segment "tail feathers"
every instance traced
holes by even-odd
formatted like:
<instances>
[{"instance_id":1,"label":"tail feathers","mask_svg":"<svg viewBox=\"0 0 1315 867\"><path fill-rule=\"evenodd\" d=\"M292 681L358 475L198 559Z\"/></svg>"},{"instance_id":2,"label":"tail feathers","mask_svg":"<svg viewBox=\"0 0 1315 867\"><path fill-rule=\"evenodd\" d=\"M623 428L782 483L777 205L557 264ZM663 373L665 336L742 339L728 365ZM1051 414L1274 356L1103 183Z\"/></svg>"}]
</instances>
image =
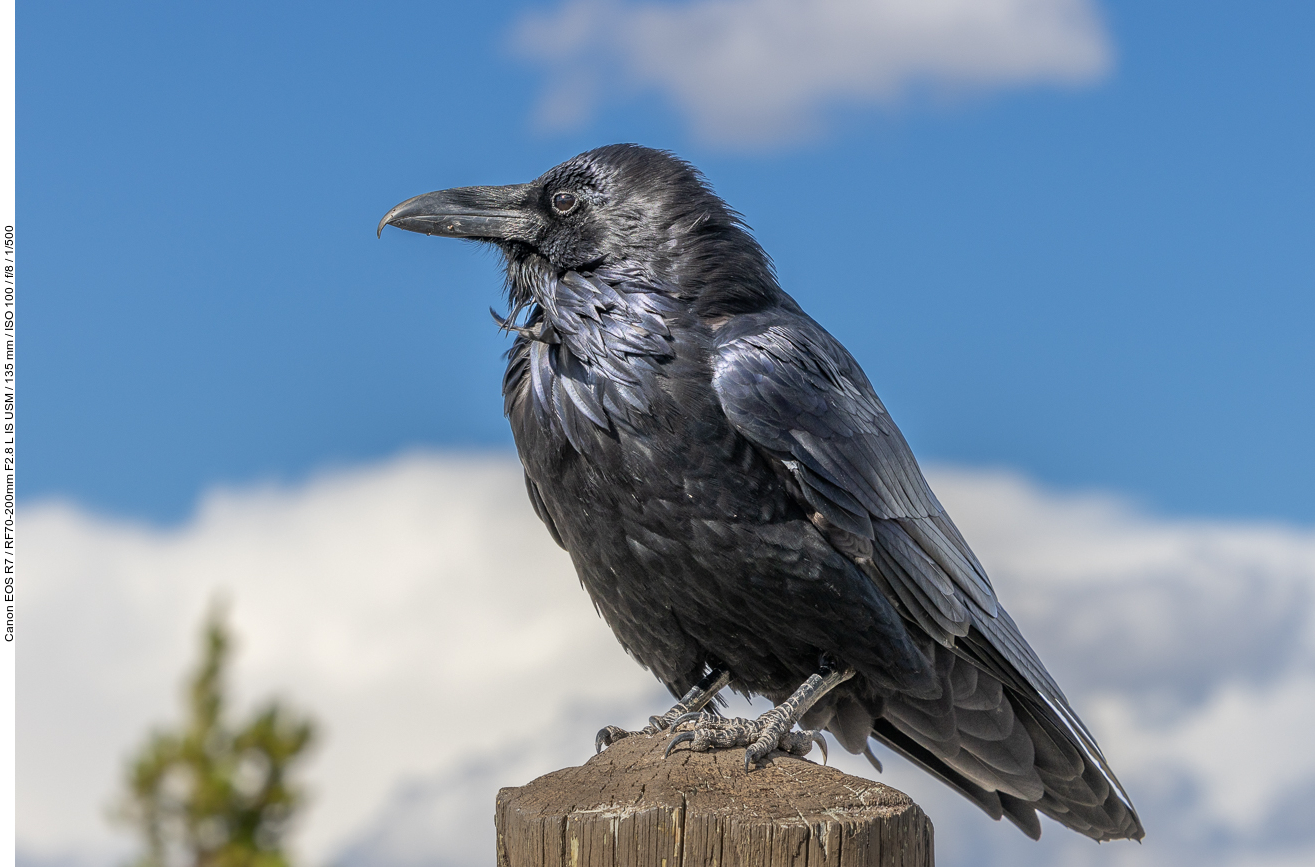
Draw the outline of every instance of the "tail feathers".
<instances>
[{"instance_id":1,"label":"tail feathers","mask_svg":"<svg viewBox=\"0 0 1315 867\"><path fill-rule=\"evenodd\" d=\"M940 647L936 648L936 669L944 687L938 699L919 699L895 693L861 702L846 695L825 711L820 709L810 727L827 727L849 752L864 752L868 734L946 782L994 818L1007 818L1032 839L1041 835L1038 811L1093 840L1142 839L1145 831L1092 738L1066 703L1060 711L1025 684L1003 682L988 668Z\"/></svg>"},{"instance_id":2,"label":"tail feathers","mask_svg":"<svg viewBox=\"0 0 1315 867\"><path fill-rule=\"evenodd\" d=\"M1040 839L1042 829L1037 815L1038 811L1072 830L1099 841L1119 839L1141 839L1144 835L1140 820L1112 793L1098 805L1090 805L1069 799L1052 791L1049 784L1039 798L1020 798L1003 791L984 788L902 732L889 719L874 720L873 737L897 753L928 771L956 790L994 819L1006 818L1031 839ZM1092 800L1089 788L1083 800Z\"/></svg>"},{"instance_id":3,"label":"tail feathers","mask_svg":"<svg viewBox=\"0 0 1315 867\"><path fill-rule=\"evenodd\" d=\"M1059 777L1060 787L1046 786L1053 799L1042 810L1050 815L1052 810L1067 817L1058 821L1099 839L1142 839L1145 832L1129 800L1093 737L1017 629L1007 612L1000 608L998 618L979 618L970 632L955 646L961 662L999 679L1012 696L1015 709L1029 705L1033 722L1045 721L1046 734L1039 738L1031 725L1028 730L1039 752L1038 767ZM1106 812L1106 821L1094 823L1088 831L1076 827L1082 820L1073 806L1100 806ZM1064 781L1072 784L1074 799L1063 798L1059 791ZM1041 754L1055 764L1045 768ZM1096 805L1086 803L1092 796L1098 800ZM1085 786L1091 794L1084 794L1079 786ZM1108 832L1108 837L1096 836Z\"/></svg>"},{"instance_id":4,"label":"tail feathers","mask_svg":"<svg viewBox=\"0 0 1315 867\"><path fill-rule=\"evenodd\" d=\"M1002 793L1000 799L1004 816L1033 840L1039 839L1042 832L1040 821L1033 803Z\"/></svg>"},{"instance_id":5,"label":"tail feathers","mask_svg":"<svg viewBox=\"0 0 1315 867\"><path fill-rule=\"evenodd\" d=\"M887 719L882 718L874 721L872 732L873 737L903 757L919 765L968 798L994 819L999 820L1004 814L1002 802L998 792L984 789L950 767L924 747L913 740ZM1039 837L1039 830L1034 838Z\"/></svg>"}]
</instances>

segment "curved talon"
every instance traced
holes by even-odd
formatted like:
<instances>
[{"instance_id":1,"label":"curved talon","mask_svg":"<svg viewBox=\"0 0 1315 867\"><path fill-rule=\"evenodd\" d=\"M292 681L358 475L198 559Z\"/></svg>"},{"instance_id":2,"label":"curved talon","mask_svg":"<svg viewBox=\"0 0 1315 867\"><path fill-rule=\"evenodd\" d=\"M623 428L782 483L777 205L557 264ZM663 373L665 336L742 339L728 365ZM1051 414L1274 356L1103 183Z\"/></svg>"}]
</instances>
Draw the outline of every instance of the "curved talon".
<instances>
[{"instance_id":1,"label":"curved talon","mask_svg":"<svg viewBox=\"0 0 1315 867\"><path fill-rule=\"evenodd\" d=\"M596 735L595 740L596 754L600 753L603 749L612 745L615 741L620 739L619 734L623 737L628 733L618 727L609 725L600 729Z\"/></svg>"},{"instance_id":2,"label":"curved talon","mask_svg":"<svg viewBox=\"0 0 1315 867\"><path fill-rule=\"evenodd\" d=\"M696 711L683 714L672 721L671 728L674 729L681 724L685 722L701 720L705 714L701 711Z\"/></svg>"},{"instance_id":3,"label":"curved talon","mask_svg":"<svg viewBox=\"0 0 1315 867\"><path fill-rule=\"evenodd\" d=\"M695 734L692 732L685 732L676 735L670 742L664 752L664 759L670 756L671 752L681 743L695 741Z\"/></svg>"},{"instance_id":4,"label":"curved talon","mask_svg":"<svg viewBox=\"0 0 1315 867\"><path fill-rule=\"evenodd\" d=\"M774 743L769 743L764 750L761 736L748 746L745 753L745 769L747 774L750 771L751 767L764 759L775 749L780 749L779 739Z\"/></svg>"},{"instance_id":5,"label":"curved talon","mask_svg":"<svg viewBox=\"0 0 1315 867\"><path fill-rule=\"evenodd\" d=\"M648 725L659 732L665 730L667 726L662 716L657 715L653 715L648 718Z\"/></svg>"},{"instance_id":6,"label":"curved talon","mask_svg":"<svg viewBox=\"0 0 1315 867\"><path fill-rule=\"evenodd\" d=\"M809 734L811 735L811 740L819 746L822 752L823 758L823 765L825 766L828 761L828 748L825 740L819 731L813 731Z\"/></svg>"}]
</instances>

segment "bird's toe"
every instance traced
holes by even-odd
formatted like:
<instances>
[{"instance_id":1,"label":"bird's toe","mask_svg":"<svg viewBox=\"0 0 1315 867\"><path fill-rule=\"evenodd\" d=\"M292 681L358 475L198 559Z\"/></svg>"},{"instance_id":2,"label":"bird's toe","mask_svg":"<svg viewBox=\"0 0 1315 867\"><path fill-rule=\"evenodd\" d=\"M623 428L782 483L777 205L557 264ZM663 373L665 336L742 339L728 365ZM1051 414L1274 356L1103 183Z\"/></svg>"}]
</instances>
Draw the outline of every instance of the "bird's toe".
<instances>
[{"instance_id":1,"label":"bird's toe","mask_svg":"<svg viewBox=\"0 0 1315 867\"><path fill-rule=\"evenodd\" d=\"M596 754L619 740L629 736L631 732L613 725L608 725L598 731L595 740Z\"/></svg>"},{"instance_id":2,"label":"bird's toe","mask_svg":"<svg viewBox=\"0 0 1315 867\"><path fill-rule=\"evenodd\" d=\"M794 722L783 714L770 711L755 719L734 718L728 719L705 713L688 713L671 721L671 730L692 723L694 728L681 731L668 743L665 755L669 756L680 744L688 744L691 751L699 752L739 747L745 747L745 768L749 770L774 750L780 750L796 756L808 755L815 743L820 743L826 759L826 746L818 731L791 731Z\"/></svg>"}]
</instances>

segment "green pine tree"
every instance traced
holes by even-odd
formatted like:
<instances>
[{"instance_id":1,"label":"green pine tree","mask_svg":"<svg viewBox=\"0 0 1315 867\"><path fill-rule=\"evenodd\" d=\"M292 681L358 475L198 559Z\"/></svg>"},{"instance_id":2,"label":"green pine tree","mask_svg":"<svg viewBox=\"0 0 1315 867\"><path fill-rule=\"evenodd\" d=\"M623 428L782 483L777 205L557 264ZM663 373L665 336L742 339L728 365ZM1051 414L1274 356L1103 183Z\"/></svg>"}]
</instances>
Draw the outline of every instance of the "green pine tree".
<instances>
[{"instance_id":1,"label":"green pine tree","mask_svg":"<svg viewBox=\"0 0 1315 867\"><path fill-rule=\"evenodd\" d=\"M214 605L203 627L202 661L187 685L185 723L178 729L153 732L129 764L126 794L117 813L119 819L138 828L146 848L136 867L289 867L282 837L292 817L305 798L301 790L289 782L288 775L313 740L313 723L271 700L245 725L234 729L226 719L225 676L231 641L222 608Z\"/></svg>"}]
</instances>

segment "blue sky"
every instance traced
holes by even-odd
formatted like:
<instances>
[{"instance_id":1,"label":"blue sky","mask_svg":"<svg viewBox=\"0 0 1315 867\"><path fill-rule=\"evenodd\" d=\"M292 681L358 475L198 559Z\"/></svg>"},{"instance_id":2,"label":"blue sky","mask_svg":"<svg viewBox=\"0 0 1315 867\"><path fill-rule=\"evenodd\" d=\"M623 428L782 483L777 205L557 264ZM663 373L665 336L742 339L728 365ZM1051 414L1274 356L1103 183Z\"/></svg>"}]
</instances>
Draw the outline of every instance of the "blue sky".
<instances>
[{"instance_id":1,"label":"blue sky","mask_svg":"<svg viewBox=\"0 0 1315 867\"><path fill-rule=\"evenodd\" d=\"M914 86L895 100L820 97L797 138L711 135L676 93L658 86L604 87L596 103L545 127L542 97L555 67L590 49L525 27L526 10L552 18L561 3L526 4L21 4L18 15L18 210L24 238L22 498L68 497L101 511L174 523L190 513L202 490L386 456L414 446L509 448L498 392L504 346L486 311L500 303L497 259L471 245L373 229L381 214L404 197L447 186L524 181L579 151L617 140L671 148L696 163L756 229L791 293L855 352L922 460L1013 467L1058 488L1117 490L1165 513L1315 521L1315 261L1315 68L1310 61L1315 8L1303 3L1100 3L1109 68L1078 81L962 87Z\"/></svg>"}]
</instances>

